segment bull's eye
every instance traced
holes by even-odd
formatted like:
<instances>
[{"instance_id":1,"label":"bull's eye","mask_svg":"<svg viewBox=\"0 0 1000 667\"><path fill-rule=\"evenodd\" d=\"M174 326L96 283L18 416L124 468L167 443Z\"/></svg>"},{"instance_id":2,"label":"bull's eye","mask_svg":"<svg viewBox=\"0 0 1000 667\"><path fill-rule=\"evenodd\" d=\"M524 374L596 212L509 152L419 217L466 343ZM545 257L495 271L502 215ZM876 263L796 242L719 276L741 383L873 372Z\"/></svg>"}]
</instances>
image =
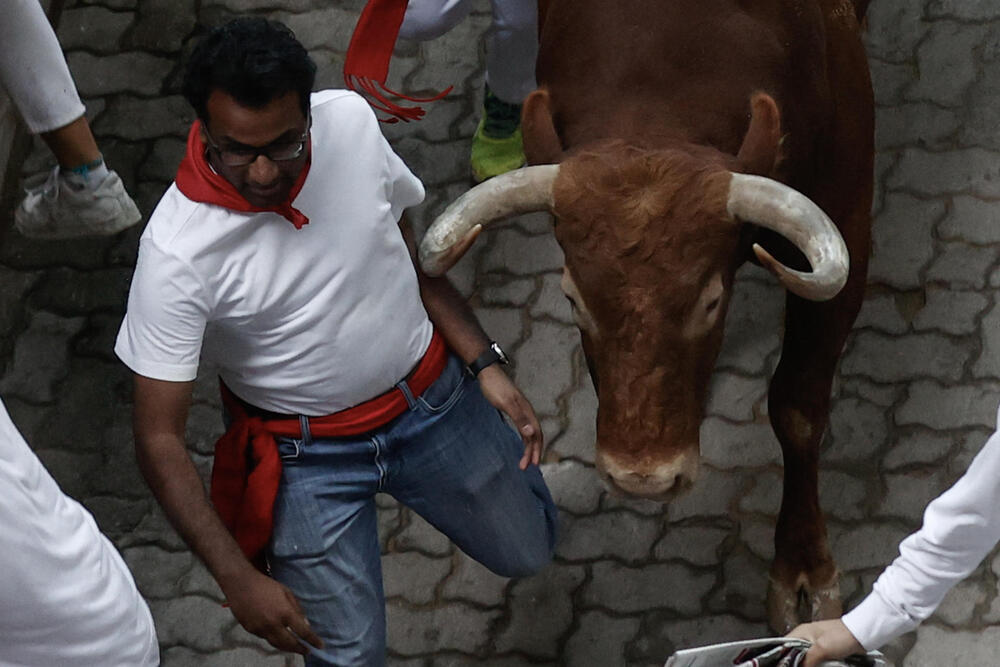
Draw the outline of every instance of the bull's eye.
<instances>
[{"instance_id":1,"label":"bull's eye","mask_svg":"<svg viewBox=\"0 0 1000 667\"><path fill-rule=\"evenodd\" d=\"M721 297L717 297L706 305L706 313L711 314L718 308L721 302Z\"/></svg>"},{"instance_id":2,"label":"bull's eye","mask_svg":"<svg viewBox=\"0 0 1000 667\"><path fill-rule=\"evenodd\" d=\"M569 303L572 309L576 310L577 309L577 305L575 300L570 296L564 294L564 295L566 299Z\"/></svg>"}]
</instances>

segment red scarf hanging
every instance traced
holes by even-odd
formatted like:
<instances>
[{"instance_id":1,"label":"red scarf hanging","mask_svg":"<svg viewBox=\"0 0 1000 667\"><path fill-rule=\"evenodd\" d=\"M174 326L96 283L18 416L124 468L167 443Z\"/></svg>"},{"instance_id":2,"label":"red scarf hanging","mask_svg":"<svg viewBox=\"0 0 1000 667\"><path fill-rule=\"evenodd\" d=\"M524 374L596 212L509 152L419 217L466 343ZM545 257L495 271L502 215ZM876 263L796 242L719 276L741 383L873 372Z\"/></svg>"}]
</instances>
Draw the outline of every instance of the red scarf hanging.
<instances>
[{"instance_id":1,"label":"red scarf hanging","mask_svg":"<svg viewBox=\"0 0 1000 667\"><path fill-rule=\"evenodd\" d=\"M223 177L212 169L205 156L205 145L201 137L201 120L196 120L189 131L186 154L179 167L175 181L179 190L188 198L196 202L212 204L240 212L274 212L285 218L294 225L296 229L300 229L310 221L302 212L292 206L292 203L304 185L311 163L311 156L307 161L291 190L287 201L279 206L264 208L253 206Z\"/></svg>"},{"instance_id":2,"label":"red scarf hanging","mask_svg":"<svg viewBox=\"0 0 1000 667\"><path fill-rule=\"evenodd\" d=\"M348 89L360 92L374 109L388 114L393 117L379 120L388 123L402 121L418 120L426 113L421 106L402 106L387 99L383 93L414 102L427 103L443 98L453 89L452 85L437 95L426 98L413 97L387 88L385 84L388 74L389 63L404 17L408 0L369 0L360 17L351 39L345 59L344 72L345 85Z\"/></svg>"}]
</instances>

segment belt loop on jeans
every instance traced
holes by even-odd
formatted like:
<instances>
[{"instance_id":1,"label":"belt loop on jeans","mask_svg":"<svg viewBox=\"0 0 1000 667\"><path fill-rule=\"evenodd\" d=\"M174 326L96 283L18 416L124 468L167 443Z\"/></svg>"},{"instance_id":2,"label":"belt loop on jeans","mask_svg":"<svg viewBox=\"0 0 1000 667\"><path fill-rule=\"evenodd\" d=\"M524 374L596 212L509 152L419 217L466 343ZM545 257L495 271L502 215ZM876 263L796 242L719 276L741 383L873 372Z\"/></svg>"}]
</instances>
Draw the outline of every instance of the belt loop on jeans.
<instances>
[{"instance_id":1,"label":"belt loop on jeans","mask_svg":"<svg viewBox=\"0 0 1000 667\"><path fill-rule=\"evenodd\" d=\"M396 384L396 388L400 390L404 397L410 410L415 409L417 404L412 392L406 380L405 379Z\"/></svg>"},{"instance_id":2,"label":"belt loop on jeans","mask_svg":"<svg viewBox=\"0 0 1000 667\"><path fill-rule=\"evenodd\" d=\"M308 446L312 444L312 438L309 420L309 417L303 415L299 415L299 421L303 446Z\"/></svg>"}]
</instances>

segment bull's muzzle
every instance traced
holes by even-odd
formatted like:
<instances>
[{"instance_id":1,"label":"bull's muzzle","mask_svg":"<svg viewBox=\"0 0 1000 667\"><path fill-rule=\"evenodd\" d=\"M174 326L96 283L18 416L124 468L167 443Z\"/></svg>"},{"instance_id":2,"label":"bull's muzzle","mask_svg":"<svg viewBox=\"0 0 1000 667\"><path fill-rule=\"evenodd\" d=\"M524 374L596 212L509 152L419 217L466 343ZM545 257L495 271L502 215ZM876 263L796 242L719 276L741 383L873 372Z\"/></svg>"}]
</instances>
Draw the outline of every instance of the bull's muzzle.
<instances>
[{"instance_id":1,"label":"bull's muzzle","mask_svg":"<svg viewBox=\"0 0 1000 667\"><path fill-rule=\"evenodd\" d=\"M663 501L670 500L691 488L697 478L699 462L698 448L694 446L667 460L638 464L625 462L625 457L617 457L613 454L599 451L596 459L597 469L607 487L615 493Z\"/></svg>"}]
</instances>

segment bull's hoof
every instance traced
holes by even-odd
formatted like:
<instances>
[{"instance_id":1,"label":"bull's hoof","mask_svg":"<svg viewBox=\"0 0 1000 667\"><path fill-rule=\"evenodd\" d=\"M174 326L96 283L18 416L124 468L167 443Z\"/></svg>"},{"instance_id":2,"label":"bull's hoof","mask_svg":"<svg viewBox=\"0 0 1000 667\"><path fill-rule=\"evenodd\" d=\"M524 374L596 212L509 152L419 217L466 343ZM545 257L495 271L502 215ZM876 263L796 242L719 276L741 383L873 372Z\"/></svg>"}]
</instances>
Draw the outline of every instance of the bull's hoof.
<instances>
[{"instance_id":1,"label":"bull's hoof","mask_svg":"<svg viewBox=\"0 0 1000 667\"><path fill-rule=\"evenodd\" d=\"M773 631L783 635L801 623L841 617L842 609L838 579L836 574L828 584L816 587L809 585L806 575L800 575L792 586L773 577L769 579L767 602L768 621Z\"/></svg>"}]
</instances>

